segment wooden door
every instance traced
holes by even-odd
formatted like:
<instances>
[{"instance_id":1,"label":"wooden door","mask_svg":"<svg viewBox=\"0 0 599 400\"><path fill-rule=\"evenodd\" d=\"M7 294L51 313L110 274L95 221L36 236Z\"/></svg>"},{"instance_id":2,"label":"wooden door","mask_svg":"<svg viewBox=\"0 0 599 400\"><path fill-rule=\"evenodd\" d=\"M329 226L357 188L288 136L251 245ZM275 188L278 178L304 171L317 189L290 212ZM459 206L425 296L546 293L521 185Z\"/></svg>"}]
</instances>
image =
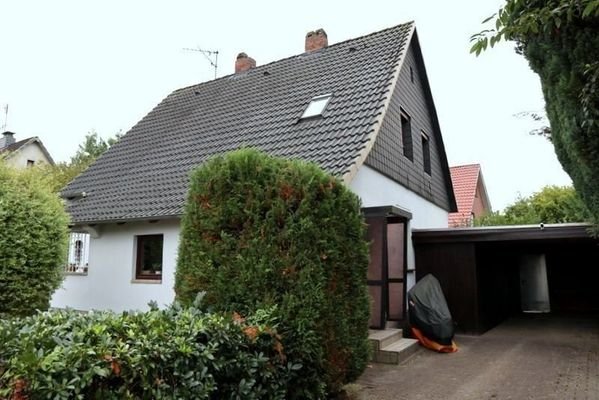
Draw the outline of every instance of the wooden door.
<instances>
[{"instance_id":1,"label":"wooden door","mask_svg":"<svg viewBox=\"0 0 599 400\"><path fill-rule=\"evenodd\" d=\"M387 321L401 321L405 319L406 270L406 243L407 219L400 217L375 216L365 218L368 225L368 239L370 243L370 259L367 278L368 282L368 288L371 300L370 309L370 327L376 329L384 329Z\"/></svg>"}]
</instances>

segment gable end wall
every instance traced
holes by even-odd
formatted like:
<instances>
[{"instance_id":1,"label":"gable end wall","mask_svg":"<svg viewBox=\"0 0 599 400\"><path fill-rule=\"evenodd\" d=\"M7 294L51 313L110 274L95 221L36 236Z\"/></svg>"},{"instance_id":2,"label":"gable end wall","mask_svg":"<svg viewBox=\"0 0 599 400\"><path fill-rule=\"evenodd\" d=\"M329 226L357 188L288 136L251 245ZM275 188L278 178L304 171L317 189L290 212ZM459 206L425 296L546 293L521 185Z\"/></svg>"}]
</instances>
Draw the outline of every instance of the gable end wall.
<instances>
[{"instance_id":1,"label":"gable end wall","mask_svg":"<svg viewBox=\"0 0 599 400\"><path fill-rule=\"evenodd\" d=\"M428 103L424 83L423 64L415 49L416 39L413 38L406 55L401 72L378 136L372 150L364 163L380 172L442 208L449 211L451 207L450 199L447 188L439 146L434 129L435 125L433 121L432 112ZM411 118L413 153L413 162L404 156L401 131L400 109L404 110ZM423 155L421 139L421 131L425 132L429 138L431 158L431 175L425 174L423 164ZM411 82L410 67L412 67L415 83Z\"/></svg>"}]
</instances>

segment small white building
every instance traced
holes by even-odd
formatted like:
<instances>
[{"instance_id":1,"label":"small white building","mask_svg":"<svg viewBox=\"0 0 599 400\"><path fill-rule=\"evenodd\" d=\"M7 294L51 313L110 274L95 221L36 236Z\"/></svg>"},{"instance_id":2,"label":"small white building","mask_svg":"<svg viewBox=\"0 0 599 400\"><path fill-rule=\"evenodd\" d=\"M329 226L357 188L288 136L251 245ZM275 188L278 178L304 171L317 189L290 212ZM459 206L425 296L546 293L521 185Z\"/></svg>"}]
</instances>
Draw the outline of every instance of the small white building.
<instances>
[{"instance_id":1,"label":"small white building","mask_svg":"<svg viewBox=\"0 0 599 400\"><path fill-rule=\"evenodd\" d=\"M174 301L174 281L180 226L190 171L212 156L243 147L254 147L274 155L311 161L338 177L362 199L372 245L368 280L373 303L371 326L380 328L389 320L405 319L405 292L413 280L414 257L411 229L447 227L448 215L456 206L442 137L414 24L408 23L329 46L326 34L322 29L307 35L305 53L261 66L243 52L236 58L234 74L175 91L166 98L83 173L67 186L63 194L68 204L74 231L89 234L89 254L69 256L74 260L88 257L86 268L71 268L62 287L53 295L52 306L82 309L145 309L151 300L163 306Z\"/></svg>"},{"instance_id":2,"label":"small white building","mask_svg":"<svg viewBox=\"0 0 599 400\"><path fill-rule=\"evenodd\" d=\"M5 131L0 138L0 159L10 166L17 168L25 168L40 165L54 165L54 161L40 139L37 137L32 137L18 141L14 137L14 132Z\"/></svg>"}]
</instances>

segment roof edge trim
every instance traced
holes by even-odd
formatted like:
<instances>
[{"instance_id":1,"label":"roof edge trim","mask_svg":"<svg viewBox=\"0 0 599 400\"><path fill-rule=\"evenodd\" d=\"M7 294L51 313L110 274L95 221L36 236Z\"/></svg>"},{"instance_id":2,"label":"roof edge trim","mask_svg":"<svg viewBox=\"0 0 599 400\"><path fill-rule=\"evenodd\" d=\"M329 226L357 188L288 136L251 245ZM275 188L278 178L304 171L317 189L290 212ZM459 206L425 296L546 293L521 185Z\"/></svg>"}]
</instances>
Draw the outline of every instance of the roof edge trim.
<instances>
[{"instance_id":1,"label":"roof edge trim","mask_svg":"<svg viewBox=\"0 0 599 400\"><path fill-rule=\"evenodd\" d=\"M411 24L410 30L405 41L406 45L398 61L390 83L390 89L387 95L382 111L372 125L372 131L369 136L365 146L344 175L342 177L343 182L347 185L349 185L356 175L359 169L364 163L367 157L372 149L377 138L381 127L390 105L394 90L397 85L402 68L415 31L415 26L414 22L410 22Z\"/></svg>"}]
</instances>

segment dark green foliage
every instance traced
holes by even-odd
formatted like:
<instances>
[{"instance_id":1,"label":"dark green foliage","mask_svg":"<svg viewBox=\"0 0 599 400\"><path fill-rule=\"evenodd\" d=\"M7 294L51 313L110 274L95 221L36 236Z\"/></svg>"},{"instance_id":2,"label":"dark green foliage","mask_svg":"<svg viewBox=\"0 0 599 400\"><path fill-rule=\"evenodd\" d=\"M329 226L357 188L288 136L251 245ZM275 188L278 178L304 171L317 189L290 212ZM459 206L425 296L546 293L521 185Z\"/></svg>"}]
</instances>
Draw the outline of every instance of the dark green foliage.
<instances>
[{"instance_id":1,"label":"dark green foliage","mask_svg":"<svg viewBox=\"0 0 599 400\"><path fill-rule=\"evenodd\" d=\"M475 220L475 226L517 225L547 223L563 223L584 222L589 220L588 212L573 187L547 186L529 197L524 198L520 198L501 213L498 212L487 215Z\"/></svg>"},{"instance_id":2,"label":"dark green foliage","mask_svg":"<svg viewBox=\"0 0 599 400\"><path fill-rule=\"evenodd\" d=\"M478 54L487 47L487 43L493 44L502 38L516 41L520 52L527 58L532 69L540 76L546 103L547 115L551 125L551 137L559 160L572 179L575 187L589 210L594 223L599 223L599 168L599 0L508 0L497 15L495 28L473 36L474 44L472 50Z\"/></svg>"},{"instance_id":3,"label":"dark green foliage","mask_svg":"<svg viewBox=\"0 0 599 400\"><path fill-rule=\"evenodd\" d=\"M80 164L88 166L119 140L122 135L119 133L105 141L98 133L93 130L87 134L83 143L79 145L77 152L71 159L70 164L72 165L76 165Z\"/></svg>"},{"instance_id":4,"label":"dark green foliage","mask_svg":"<svg viewBox=\"0 0 599 400\"><path fill-rule=\"evenodd\" d=\"M300 367L287 363L276 332L270 325L270 312L262 311L251 321L234 320L231 315L206 314L195 308L182 308L175 306L166 310L153 309L144 313L125 313L120 315L106 312L79 313L75 311L55 311L43 313L23 319L0 321L0 399L250 399L283 399L289 373Z\"/></svg>"},{"instance_id":5,"label":"dark green foliage","mask_svg":"<svg viewBox=\"0 0 599 400\"><path fill-rule=\"evenodd\" d=\"M328 175L315 165L271 157L253 150L244 149L211 160L193 173L182 227L175 287L178 300L188 305L200 291L206 291L206 301L216 309L250 315L257 309L276 306L276 316L280 322L279 328L288 359L304 366L291 383L287 398L323 398L326 392L335 392L345 383L356 379L366 366L369 350L367 341L369 308L366 281L368 258L359 201L340 181Z\"/></svg>"},{"instance_id":6,"label":"dark green foliage","mask_svg":"<svg viewBox=\"0 0 599 400\"><path fill-rule=\"evenodd\" d=\"M45 178L53 191L57 193L64 189L67 184L84 171L101 155L120 139L121 134L117 134L106 141L98 135L94 130L86 135L84 142L80 144L78 150L69 162L61 162L54 165L45 165L40 167Z\"/></svg>"},{"instance_id":7,"label":"dark green foliage","mask_svg":"<svg viewBox=\"0 0 599 400\"><path fill-rule=\"evenodd\" d=\"M34 169L23 171L13 170L0 162L0 319L8 315L30 315L37 309L44 310L48 308L51 295L59 286L63 278L62 273L66 256L68 228L68 218L59 199L51 190L39 172Z\"/></svg>"}]
</instances>

